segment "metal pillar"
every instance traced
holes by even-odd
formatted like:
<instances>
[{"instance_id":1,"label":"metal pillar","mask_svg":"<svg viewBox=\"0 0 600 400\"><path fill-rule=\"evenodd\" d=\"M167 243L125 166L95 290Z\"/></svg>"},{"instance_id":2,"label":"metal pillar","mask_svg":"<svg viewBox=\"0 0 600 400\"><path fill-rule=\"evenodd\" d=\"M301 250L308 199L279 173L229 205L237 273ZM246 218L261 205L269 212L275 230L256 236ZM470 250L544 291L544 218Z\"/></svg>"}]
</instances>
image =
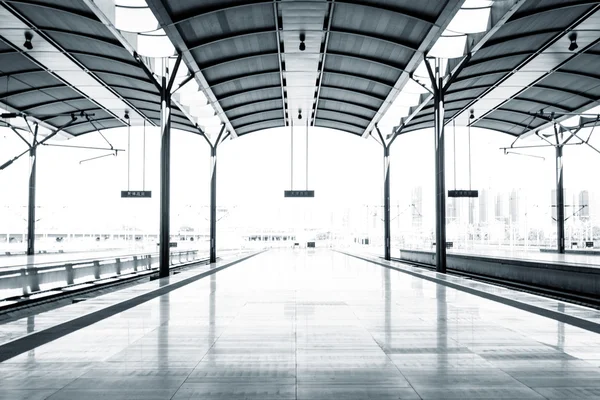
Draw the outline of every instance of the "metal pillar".
<instances>
[{"instance_id":1,"label":"metal pillar","mask_svg":"<svg viewBox=\"0 0 600 400\"><path fill-rule=\"evenodd\" d=\"M389 146L384 145L384 215L384 254L385 260L391 260L391 231L390 227L391 223L390 210L390 169Z\"/></svg>"},{"instance_id":2,"label":"metal pillar","mask_svg":"<svg viewBox=\"0 0 600 400\"><path fill-rule=\"evenodd\" d=\"M557 249L558 253L563 254L565 253L565 228L564 195L563 172L563 161L562 163L563 147L561 144L557 144L556 149L556 194L557 220L556 218L557 226Z\"/></svg>"},{"instance_id":3,"label":"metal pillar","mask_svg":"<svg viewBox=\"0 0 600 400\"><path fill-rule=\"evenodd\" d=\"M35 126L33 141L29 151L30 161L29 191L28 198L28 206L27 251L27 255L35 255L35 221L36 215L35 211L36 205L36 183L37 161L37 146L36 141L37 139L38 125Z\"/></svg>"},{"instance_id":4,"label":"metal pillar","mask_svg":"<svg viewBox=\"0 0 600 400\"><path fill-rule=\"evenodd\" d=\"M161 89L161 151L160 174L160 221L159 244L159 277L165 277L169 276L170 260L170 149L171 101L171 95L166 76L163 75Z\"/></svg>"},{"instance_id":5,"label":"metal pillar","mask_svg":"<svg viewBox=\"0 0 600 400\"><path fill-rule=\"evenodd\" d=\"M440 60L435 58L435 70L433 75L434 109L435 147L436 203L436 272L446 273L446 212L445 167L444 124L444 86Z\"/></svg>"},{"instance_id":6,"label":"metal pillar","mask_svg":"<svg viewBox=\"0 0 600 400\"><path fill-rule=\"evenodd\" d=\"M215 143L215 145L211 147L211 186L210 209L210 263L216 263L216 224L217 208L216 196L217 182L216 178L217 166L217 151L218 143Z\"/></svg>"}]
</instances>

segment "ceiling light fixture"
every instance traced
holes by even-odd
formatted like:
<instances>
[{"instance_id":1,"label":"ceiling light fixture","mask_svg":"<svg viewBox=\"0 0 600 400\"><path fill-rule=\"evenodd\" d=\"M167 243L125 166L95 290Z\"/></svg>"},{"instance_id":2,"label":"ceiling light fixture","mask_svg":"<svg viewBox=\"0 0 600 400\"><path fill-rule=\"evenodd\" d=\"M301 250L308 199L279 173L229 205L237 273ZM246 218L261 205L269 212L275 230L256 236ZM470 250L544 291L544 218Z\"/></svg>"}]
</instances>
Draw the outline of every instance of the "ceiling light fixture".
<instances>
[{"instance_id":1,"label":"ceiling light fixture","mask_svg":"<svg viewBox=\"0 0 600 400\"><path fill-rule=\"evenodd\" d=\"M33 40L33 35L30 31L26 31L25 34L25 42L23 45L27 50L31 50L33 49L32 38Z\"/></svg>"},{"instance_id":2,"label":"ceiling light fixture","mask_svg":"<svg viewBox=\"0 0 600 400\"><path fill-rule=\"evenodd\" d=\"M471 120L475 119L474 113L474 109L470 109L470 114L469 119Z\"/></svg>"},{"instance_id":3,"label":"ceiling light fixture","mask_svg":"<svg viewBox=\"0 0 600 400\"><path fill-rule=\"evenodd\" d=\"M298 119L301 120L302 118L302 111L303 110L299 109L298 114Z\"/></svg>"},{"instance_id":4,"label":"ceiling light fixture","mask_svg":"<svg viewBox=\"0 0 600 400\"><path fill-rule=\"evenodd\" d=\"M300 33L300 38L299 36L300 41L299 50L301 51L305 51L306 47L305 42L305 35L304 33Z\"/></svg>"},{"instance_id":5,"label":"ceiling light fixture","mask_svg":"<svg viewBox=\"0 0 600 400\"><path fill-rule=\"evenodd\" d=\"M577 39L577 34L576 32L572 32L569 36L570 44L568 49L570 50L568 51L575 51L578 47L578 45L576 41Z\"/></svg>"}]
</instances>

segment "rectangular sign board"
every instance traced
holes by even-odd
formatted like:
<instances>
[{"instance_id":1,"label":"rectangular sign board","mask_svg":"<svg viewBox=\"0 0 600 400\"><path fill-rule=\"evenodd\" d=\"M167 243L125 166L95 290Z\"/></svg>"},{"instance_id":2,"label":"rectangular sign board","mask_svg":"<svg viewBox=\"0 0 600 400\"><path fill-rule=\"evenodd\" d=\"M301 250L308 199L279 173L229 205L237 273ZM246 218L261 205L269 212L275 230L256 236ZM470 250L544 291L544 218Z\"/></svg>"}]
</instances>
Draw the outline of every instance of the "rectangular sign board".
<instances>
[{"instance_id":1,"label":"rectangular sign board","mask_svg":"<svg viewBox=\"0 0 600 400\"><path fill-rule=\"evenodd\" d=\"M470 197L468 198L478 197L478 190L449 190L448 193L448 197L454 198L459 197Z\"/></svg>"},{"instance_id":2,"label":"rectangular sign board","mask_svg":"<svg viewBox=\"0 0 600 400\"><path fill-rule=\"evenodd\" d=\"M151 191L138 191L129 190L125 191L121 191L121 198L151 198Z\"/></svg>"},{"instance_id":3,"label":"rectangular sign board","mask_svg":"<svg viewBox=\"0 0 600 400\"><path fill-rule=\"evenodd\" d=\"M286 190L284 193L284 197L297 198L303 198L314 197L314 190Z\"/></svg>"}]
</instances>

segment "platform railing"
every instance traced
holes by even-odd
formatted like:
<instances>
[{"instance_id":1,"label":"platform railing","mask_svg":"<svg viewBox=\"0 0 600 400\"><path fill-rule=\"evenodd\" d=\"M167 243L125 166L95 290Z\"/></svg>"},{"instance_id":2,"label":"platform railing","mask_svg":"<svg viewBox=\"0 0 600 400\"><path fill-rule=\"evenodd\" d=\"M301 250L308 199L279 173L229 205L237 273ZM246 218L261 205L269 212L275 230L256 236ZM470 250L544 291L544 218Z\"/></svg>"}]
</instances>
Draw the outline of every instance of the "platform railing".
<instances>
[{"instance_id":1,"label":"platform railing","mask_svg":"<svg viewBox=\"0 0 600 400\"><path fill-rule=\"evenodd\" d=\"M18 296L31 296L38 292L61 288L72 285L89 283L101 279L117 278L123 275L144 271L158 270L158 253L147 253L135 255L103 258L95 260L86 260L71 262L50 263L41 265L10 267L0 269L0 300ZM198 259L198 249L185 251L171 252L169 263L173 266L182 264Z\"/></svg>"}]
</instances>

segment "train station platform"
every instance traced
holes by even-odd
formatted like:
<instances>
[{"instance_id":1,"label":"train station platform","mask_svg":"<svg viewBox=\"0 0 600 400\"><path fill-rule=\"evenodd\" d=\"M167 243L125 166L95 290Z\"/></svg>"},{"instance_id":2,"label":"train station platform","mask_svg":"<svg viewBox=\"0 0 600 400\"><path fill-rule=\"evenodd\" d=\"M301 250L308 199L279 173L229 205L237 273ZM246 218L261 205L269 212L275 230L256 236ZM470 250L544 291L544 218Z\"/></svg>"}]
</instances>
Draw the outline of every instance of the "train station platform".
<instances>
[{"instance_id":1,"label":"train station platform","mask_svg":"<svg viewBox=\"0 0 600 400\"><path fill-rule=\"evenodd\" d=\"M600 311L437 273L394 262L383 262L322 249L273 250L250 257L229 267L226 261L137 286L136 293L122 291L96 298L96 323L63 322L50 339L44 332L52 326L38 326L36 322L70 309L86 313L81 303L0 325L0 333L18 325L35 327L39 344L10 355L12 342L33 334L16 335L0 344L0 399L457 399L600 399ZM582 327L564 321L570 318L588 322ZM515 306L511 299L530 306L529 311ZM112 311L103 316L101 310L112 306Z\"/></svg>"}]
</instances>

